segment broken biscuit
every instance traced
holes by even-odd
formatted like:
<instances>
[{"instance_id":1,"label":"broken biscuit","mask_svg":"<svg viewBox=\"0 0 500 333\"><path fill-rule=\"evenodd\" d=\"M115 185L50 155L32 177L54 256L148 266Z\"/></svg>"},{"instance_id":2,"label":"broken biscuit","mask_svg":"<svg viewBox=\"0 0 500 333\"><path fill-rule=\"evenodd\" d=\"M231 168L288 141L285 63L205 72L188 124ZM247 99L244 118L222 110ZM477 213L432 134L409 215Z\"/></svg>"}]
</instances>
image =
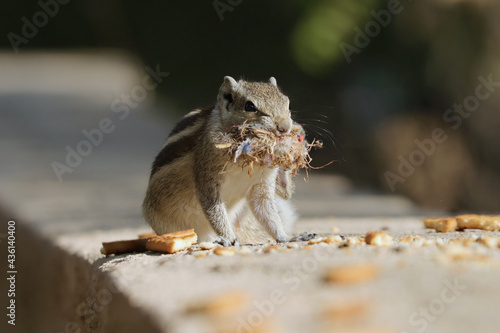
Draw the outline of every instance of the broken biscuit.
<instances>
[{"instance_id":1,"label":"broken biscuit","mask_svg":"<svg viewBox=\"0 0 500 333\"><path fill-rule=\"evenodd\" d=\"M174 253L188 248L197 241L197 236L193 228L188 230L180 231L172 233L164 234L160 236L156 236L151 238L147 240L146 247L148 250L161 252L168 253Z\"/></svg>"},{"instance_id":2,"label":"broken biscuit","mask_svg":"<svg viewBox=\"0 0 500 333\"><path fill-rule=\"evenodd\" d=\"M136 239L132 240L126 240L110 242L102 242L103 248L100 252L105 255L118 254L128 253L135 252L142 252L146 251L146 244L149 239Z\"/></svg>"},{"instance_id":3,"label":"broken biscuit","mask_svg":"<svg viewBox=\"0 0 500 333\"><path fill-rule=\"evenodd\" d=\"M423 219L423 221L425 228L435 229L436 231L441 232L446 232L453 231L457 229L457 219L453 217L445 218L447 217L441 217L439 218L427 218Z\"/></svg>"},{"instance_id":4,"label":"broken biscuit","mask_svg":"<svg viewBox=\"0 0 500 333\"><path fill-rule=\"evenodd\" d=\"M470 214L466 215L460 215L456 217L457 223L459 229L479 229L491 231L500 231L500 215L483 215Z\"/></svg>"}]
</instances>

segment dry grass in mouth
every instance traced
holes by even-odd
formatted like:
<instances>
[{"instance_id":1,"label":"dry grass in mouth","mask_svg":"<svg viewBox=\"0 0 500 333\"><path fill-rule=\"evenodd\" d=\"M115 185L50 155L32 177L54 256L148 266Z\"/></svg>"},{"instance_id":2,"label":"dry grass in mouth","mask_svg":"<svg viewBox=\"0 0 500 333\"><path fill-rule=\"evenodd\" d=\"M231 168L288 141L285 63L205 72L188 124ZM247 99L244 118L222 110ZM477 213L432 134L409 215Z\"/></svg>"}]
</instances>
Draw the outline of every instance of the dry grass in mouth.
<instances>
[{"instance_id":1,"label":"dry grass in mouth","mask_svg":"<svg viewBox=\"0 0 500 333\"><path fill-rule=\"evenodd\" d=\"M305 139L305 133L300 125L294 124L289 134L280 136L273 132L265 130L261 128L244 123L231 129L227 132L220 135L217 139L215 144L217 148L222 149L229 155L234 163L242 167L249 167L249 176L252 176L253 168L254 165L273 167L278 167L291 172L294 176L301 168L312 168L310 164L312 160L309 153L312 148L321 148L323 145L322 141L314 140L309 144Z\"/></svg>"}]
</instances>

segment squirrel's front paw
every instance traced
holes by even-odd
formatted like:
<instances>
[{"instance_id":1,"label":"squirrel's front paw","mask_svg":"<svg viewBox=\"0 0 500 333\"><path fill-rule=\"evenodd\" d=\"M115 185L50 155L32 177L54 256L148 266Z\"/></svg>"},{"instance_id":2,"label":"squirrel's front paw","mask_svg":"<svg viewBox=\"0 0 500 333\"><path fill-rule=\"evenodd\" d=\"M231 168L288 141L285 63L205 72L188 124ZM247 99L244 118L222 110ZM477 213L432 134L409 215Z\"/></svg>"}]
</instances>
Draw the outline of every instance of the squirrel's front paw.
<instances>
[{"instance_id":1,"label":"squirrel's front paw","mask_svg":"<svg viewBox=\"0 0 500 333\"><path fill-rule=\"evenodd\" d=\"M220 245L221 245L224 247L228 247L233 245L234 246L238 246L239 244L238 240L236 238L232 241L230 241L227 239L223 237L220 237L213 242Z\"/></svg>"},{"instance_id":2,"label":"squirrel's front paw","mask_svg":"<svg viewBox=\"0 0 500 333\"><path fill-rule=\"evenodd\" d=\"M315 233L313 233L305 232L301 234L293 237L288 241L290 242L307 241L308 241L315 238L317 234Z\"/></svg>"}]
</instances>

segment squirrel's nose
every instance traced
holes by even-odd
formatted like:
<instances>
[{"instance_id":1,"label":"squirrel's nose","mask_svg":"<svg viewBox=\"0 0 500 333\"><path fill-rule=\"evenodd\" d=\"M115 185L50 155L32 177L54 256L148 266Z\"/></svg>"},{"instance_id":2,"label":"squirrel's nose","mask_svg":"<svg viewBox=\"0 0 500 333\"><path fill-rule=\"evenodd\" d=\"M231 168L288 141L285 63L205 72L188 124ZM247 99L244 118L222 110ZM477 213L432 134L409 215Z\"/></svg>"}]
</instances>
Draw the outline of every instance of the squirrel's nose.
<instances>
[{"instance_id":1,"label":"squirrel's nose","mask_svg":"<svg viewBox=\"0 0 500 333\"><path fill-rule=\"evenodd\" d=\"M290 120L286 119L278 119L278 121L276 121L276 130L279 135L282 135L287 134L290 132L292 123L291 122Z\"/></svg>"},{"instance_id":2,"label":"squirrel's nose","mask_svg":"<svg viewBox=\"0 0 500 333\"><path fill-rule=\"evenodd\" d=\"M282 127L278 125L276 128L279 134L281 135L285 134L290 130L284 127Z\"/></svg>"}]
</instances>

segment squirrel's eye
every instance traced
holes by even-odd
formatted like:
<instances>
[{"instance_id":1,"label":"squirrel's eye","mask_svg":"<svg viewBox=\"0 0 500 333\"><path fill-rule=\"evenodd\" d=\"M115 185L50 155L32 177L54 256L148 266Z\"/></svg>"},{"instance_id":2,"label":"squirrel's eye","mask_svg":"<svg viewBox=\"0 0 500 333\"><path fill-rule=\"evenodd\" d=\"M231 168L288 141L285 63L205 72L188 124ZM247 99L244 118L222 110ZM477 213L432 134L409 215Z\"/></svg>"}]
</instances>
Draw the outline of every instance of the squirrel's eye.
<instances>
[{"instance_id":1,"label":"squirrel's eye","mask_svg":"<svg viewBox=\"0 0 500 333\"><path fill-rule=\"evenodd\" d=\"M226 94L223 96L224 98L225 99L230 103L233 103L234 101L232 95L233 94Z\"/></svg>"},{"instance_id":2,"label":"squirrel's eye","mask_svg":"<svg viewBox=\"0 0 500 333\"><path fill-rule=\"evenodd\" d=\"M245 104L245 111L257 111L256 107L255 106L251 101L247 101Z\"/></svg>"}]
</instances>

